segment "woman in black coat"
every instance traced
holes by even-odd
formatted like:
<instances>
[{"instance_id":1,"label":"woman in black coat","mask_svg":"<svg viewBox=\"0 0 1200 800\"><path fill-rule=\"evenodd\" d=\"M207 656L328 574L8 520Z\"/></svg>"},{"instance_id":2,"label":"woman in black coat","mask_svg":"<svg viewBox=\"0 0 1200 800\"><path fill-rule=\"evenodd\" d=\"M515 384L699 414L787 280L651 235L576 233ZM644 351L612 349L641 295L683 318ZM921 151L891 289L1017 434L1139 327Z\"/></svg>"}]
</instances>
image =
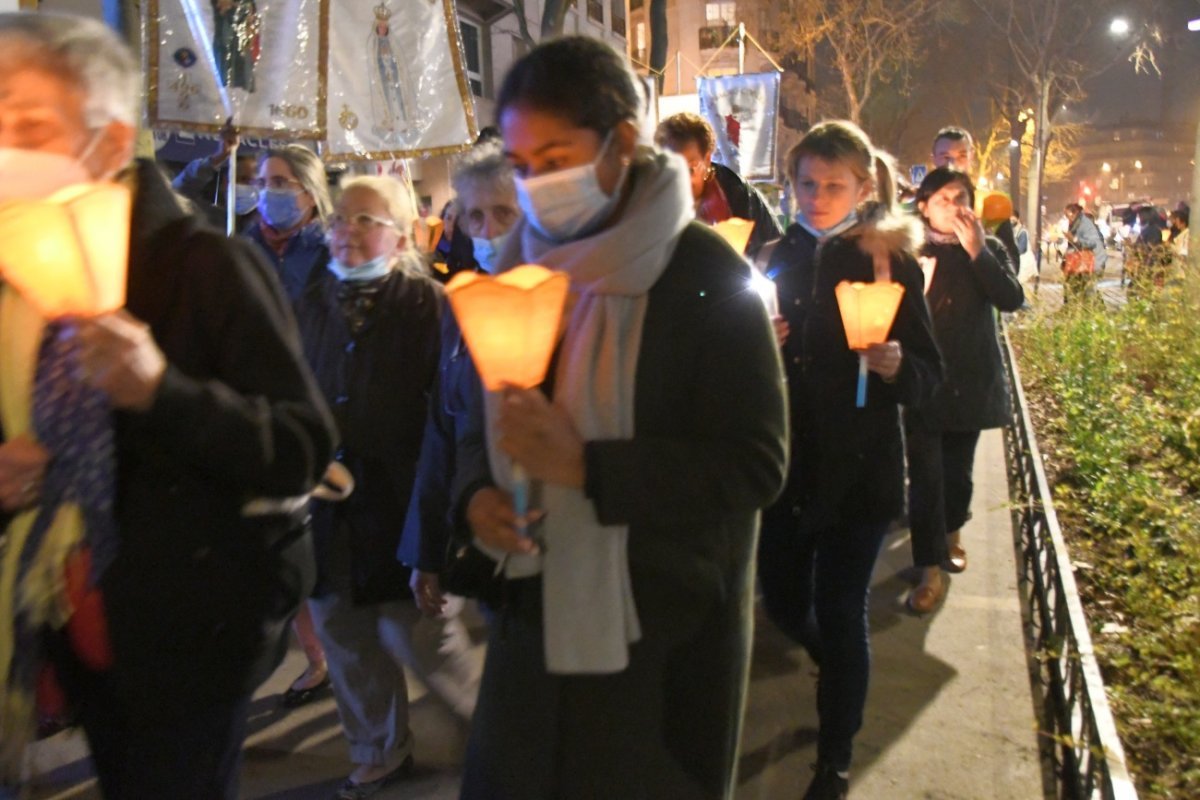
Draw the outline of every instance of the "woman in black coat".
<instances>
[{"instance_id":1,"label":"woman in black coat","mask_svg":"<svg viewBox=\"0 0 1200 800\"><path fill-rule=\"evenodd\" d=\"M961 529L970 517L973 458L981 430L1003 426L1010 420L1010 398L997 337L996 311L1016 311L1024 302L1023 290L1005 250L996 239L987 239L973 211L974 187L968 175L949 168L939 168L928 174L915 198L926 227L926 242L920 254L926 275L927 298L946 369L946 379L927 405L906 411L906 436L910 484L910 522L914 563L922 569L922 580L907 600L911 610L927 614L943 599L947 585L941 571L962 572L968 563L961 541Z\"/></svg>"},{"instance_id":2,"label":"woman in black coat","mask_svg":"<svg viewBox=\"0 0 1200 800\"><path fill-rule=\"evenodd\" d=\"M364 798L411 767L413 738L408 729L407 694L403 665L411 667L452 710L467 719L473 710L478 671L469 659L467 634L458 620L428 620L419 614L408 591L409 572L395 559L414 479L431 386L439 360L441 293L434 281L417 273L409 239L413 214L398 184L390 178L357 178L344 183L331 223L331 259L326 270L313 276L296 307L305 355L330 406L343 441L335 456L353 475L356 488L344 502L316 502L312 513L320 580L311 605L355 769L338 794L339 798Z\"/></svg>"},{"instance_id":3,"label":"woman in black coat","mask_svg":"<svg viewBox=\"0 0 1200 800\"><path fill-rule=\"evenodd\" d=\"M680 157L637 146L642 99L624 55L594 38L568 37L543 44L514 65L499 93L497 114L525 217L513 230L498 260L499 270L536 262L567 273L572 291L558 352L544 387L488 394L486 418L466 421L488 430L486 456L459 451L456 502L478 544L505 560L505 602L490 624L489 650L463 778L463 800L732 798L750 654L753 557L758 512L782 486L786 439L785 405L779 360L761 300L749 287L749 267L714 231L695 221L686 167ZM521 535L511 493L513 460L533 479L537 541Z\"/></svg>"},{"instance_id":4,"label":"woman in black coat","mask_svg":"<svg viewBox=\"0 0 1200 800\"><path fill-rule=\"evenodd\" d=\"M765 608L770 618L821 662L817 774L804 796L806 800L833 800L846 797L853 737L861 726L870 668L866 606L872 570L886 531L903 506L903 452L898 405L915 405L927 399L941 378L941 365L922 294L921 275L912 252L918 232L912 222L893 213L894 183L886 158L874 150L864 133L850 123L836 121L817 124L788 154L787 169L799 210L796 221L770 255L766 274L776 282L784 322L782 343L791 402L792 462L784 497L765 515L758 561ZM849 348L834 290L840 282L872 282L878 280L898 282L905 291L886 342L873 345L863 353L870 370L864 407L856 404L860 356Z\"/></svg>"}]
</instances>

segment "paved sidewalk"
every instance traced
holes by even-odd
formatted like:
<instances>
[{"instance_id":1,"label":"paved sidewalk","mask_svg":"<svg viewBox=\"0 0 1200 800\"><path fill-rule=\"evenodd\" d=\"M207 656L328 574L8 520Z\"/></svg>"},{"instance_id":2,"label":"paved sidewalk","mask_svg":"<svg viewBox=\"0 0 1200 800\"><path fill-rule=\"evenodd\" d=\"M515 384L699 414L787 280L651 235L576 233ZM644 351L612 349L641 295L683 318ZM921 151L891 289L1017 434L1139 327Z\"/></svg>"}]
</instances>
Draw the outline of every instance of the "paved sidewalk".
<instances>
[{"instance_id":1,"label":"paved sidewalk","mask_svg":"<svg viewBox=\"0 0 1200 800\"><path fill-rule=\"evenodd\" d=\"M1014 551L1000 432L985 433L977 455L975 517L963 532L971 567L953 580L945 606L928 618L916 618L903 607L911 576L907 532L890 535L876 570L871 605L874 656L873 681L850 784L855 800L1037 800L1044 797L1016 586ZM765 620L759 620L738 800L789 800L799 797L811 775L809 766L815 759L815 675L808 659ZM284 714L277 697L303 668L303 657L294 649L254 702L242 782L242 797L258 800L327 800L349 769L332 699ZM415 777L376 796L382 800L451 800L457 796L457 768L462 756L463 734L451 717L413 680L414 704L411 724L417 738ZM36 749L42 774L33 797L39 800L100 797L89 777L82 737L60 734Z\"/></svg>"},{"instance_id":2,"label":"paved sidewalk","mask_svg":"<svg viewBox=\"0 0 1200 800\"><path fill-rule=\"evenodd\" d=\"M953 577L945 604L930 617L915 617L903 604L914 580L907 530L898 530L888 537L875 571L870 607L873 656L872 683L851 774L851 797L857 800L1036 800L1044 797L1017 588L1013 532L1009 510L1001 431L988 431L981 440L975 464L974 519L964 528L963 541L970 557L969 570ZM811 660L762 618L757 629L751 693L738 800L769 800L799 798L811 777L816 754L815 674Z\"/></svg>"}]
</instances>

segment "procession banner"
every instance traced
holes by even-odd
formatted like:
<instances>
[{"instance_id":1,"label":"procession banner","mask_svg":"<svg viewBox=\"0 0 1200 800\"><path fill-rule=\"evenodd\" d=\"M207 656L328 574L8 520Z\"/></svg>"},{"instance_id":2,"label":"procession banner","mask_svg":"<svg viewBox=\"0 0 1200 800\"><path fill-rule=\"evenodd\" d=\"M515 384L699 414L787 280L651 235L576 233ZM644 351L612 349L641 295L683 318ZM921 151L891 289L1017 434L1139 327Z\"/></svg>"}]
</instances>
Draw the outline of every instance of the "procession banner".
<instances>
[{"instance_id":1,"label":"procession banner","mask_svg":"<svg viewBox=\"0 0 1200 800\"><path fill-rule=\"evenodd\" d=\"M456 152L467 149L477 136L473 100L469 89L453 0L386 0L373 4L367 0L330 0L331 14L327 118L331 121L322 155L330 162L399 159Z\"/></svg>"},{"instance_id":2,"label":"procession banner","mask_svg":"<svg viewBox=\"0 0 1200 800\"><path fill-rule=\"evenodd\" d=\"M143 0L142 24L149 126L216 133L229 118L240 133L263 137L320 139L325 136L325 89L328 13L327 0Z\"/></svg>"},{"instance_id":3,"label":"procession banner","mask_svg":"<svg viewBox=\"0 0 1200 800\"><path fill-rule=\"evenodd\" d=\"M769 72L715 77L697 77L700 112L714 130L716 141L714 160L730 168L746 179L766 181L775 179L777 138L776 131L779 98L780 72Z\"/></svg>"}]
</instances>

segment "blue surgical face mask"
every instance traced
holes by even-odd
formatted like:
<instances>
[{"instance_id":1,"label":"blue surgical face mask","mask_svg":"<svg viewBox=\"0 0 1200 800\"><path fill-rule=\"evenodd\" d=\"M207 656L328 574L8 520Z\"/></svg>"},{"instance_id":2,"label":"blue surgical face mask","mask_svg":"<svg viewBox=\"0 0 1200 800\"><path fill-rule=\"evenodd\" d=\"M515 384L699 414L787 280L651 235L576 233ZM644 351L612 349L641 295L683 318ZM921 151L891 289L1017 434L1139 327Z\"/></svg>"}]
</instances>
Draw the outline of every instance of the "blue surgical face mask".
<instances>
[{"instance_id":1,"label":"blue surgical face mask","mask_svg":"<svg viewBox=\"0 0 1200 800\"><path fill-rule=\"evenodd\" d=\"M355 267L351 267L343 264L337 258L332 258L328 265L329 271L335 275L339 281L358 282L364 282L387 276L392 270L393 253L385 253Z\"/></svg>"},{"instance_id":2,"label":"blue surgical face mask","mask_svg":"<svg viewBox=\"0 0 1200 800\"><path fill-rule=\"evenodd\" d=\"M295 227L303 219L304 211L300 209L297 201L298 195L288 190L267 189L260 193L258 199L258 210L268 224L277 230L285 231Z\"/></svg>"},{"instance_id":3,"label":"blue surgical face mask","mask_svg":"<svg viewBox=\"0 0 1200 800\"><path fill-rule=\"evenodd\" d=\"M599 184L595 165L605 156L615 131L609 133L594 162L524 179L516 176L515 181L518 203L530 223L546 237L554 241L563 242L586 235L603 222L620 198L621 190L628 168L624 166L612 195L605 194Z\"/></svg>"},{"instance_id":4,"label":"blue surgical face mask","mask_svg":"<svg viewBox=\"0 0 1200 800\"><path fill-rule=\"evenodd\" d=\"M509 236L509 231L491 239L476 237L472 237L474 258L483 270L491 274L495 274L496 262L498 256Z\"/></svg>"},{"instance_id":5,"label":"blue surgical face mask","mask_svg":"<svg viewBox=\"0 0 1200 800\"><path fill-rule=\"evenodd\" d=\"M254 187L247 184L239 183L235 185L235 210L238 215L244 215L249 213L255 209L258 203L259 195L258 190Z\"/></svg>"}]
</instances>

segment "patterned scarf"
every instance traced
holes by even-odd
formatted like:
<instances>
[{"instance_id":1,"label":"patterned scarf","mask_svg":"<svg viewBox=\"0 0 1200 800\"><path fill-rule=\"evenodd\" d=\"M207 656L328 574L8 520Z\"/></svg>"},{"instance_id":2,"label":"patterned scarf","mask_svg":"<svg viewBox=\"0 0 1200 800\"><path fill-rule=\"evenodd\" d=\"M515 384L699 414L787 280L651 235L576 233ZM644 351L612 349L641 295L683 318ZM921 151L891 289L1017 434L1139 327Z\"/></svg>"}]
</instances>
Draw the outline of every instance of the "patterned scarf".
<instances>
[{"instance_id":1,"label":"patterned scarf","mask_svg":"<svg viewBox=\"0 0 1200 800\"><path fill-rule=\"evenodd\" d=\"M18 777L23 749L31 737L34 720L34 692L44 660L42 626L66 627L68 639L81 660L91 669L106 669L112 662L96 587L101 575L116 555L117 534L113 510L115 487L115 455L112 419L107 397L80 381L80 342L71 319L46 323L41 332L34 364L22 364L22 357L6 362L2 382L21 384L24 366L33 368L32 403L24 409L14 409L12 385L5 385L5 429L15 434L28 429L53 456L45 473L39 506L17 516L10 525L0 573L0 611L3 617L0 650L0 780ZM29 315L13 314L14 302L4 302L0 325L3 355L14 353L13 342L29 336ZM68 564L76 564L91 558L86 589L81 593L66 580ZM11 326L27 324L24 333L11 331ZM87 612L74 613L86 604Z\"/></svg>"}]
</instances>

